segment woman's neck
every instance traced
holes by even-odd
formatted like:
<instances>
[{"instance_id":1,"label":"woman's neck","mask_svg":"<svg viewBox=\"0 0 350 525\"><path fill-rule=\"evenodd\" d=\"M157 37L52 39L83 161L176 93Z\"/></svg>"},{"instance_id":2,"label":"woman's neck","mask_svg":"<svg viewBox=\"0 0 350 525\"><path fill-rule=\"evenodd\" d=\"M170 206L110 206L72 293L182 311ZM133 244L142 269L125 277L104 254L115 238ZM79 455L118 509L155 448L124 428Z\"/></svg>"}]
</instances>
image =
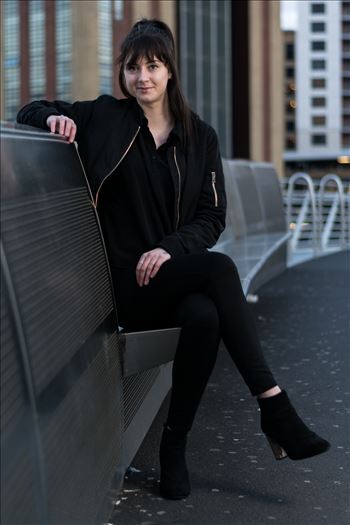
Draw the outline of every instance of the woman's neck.
<instances>
[{"instance_id":1,"label":"woman's neck","mask_svg":"<svg viewBox=\"0 0 350 525\"><path fill-rule=\"evenodd\" d=\"M152 134L157 148L166 141L170 132L174 125L174 120L173 116L170 111L168 103L167 102L162 104L146 105L140 104L148 121L148 127Z\"/></svg>"},{"instance_id":2,"label":"woman's neck","mask_svg":"<svg viewBox=\"0 0 350 525\"><path fill-rule=\"evenodd\" d=\"M150 129L156 129L173 126L174 120L170 110L169 105L167 99L166 99L160 103L150 104L140 104L141 107L148 121Z\"/></svg>"}]
</instances>

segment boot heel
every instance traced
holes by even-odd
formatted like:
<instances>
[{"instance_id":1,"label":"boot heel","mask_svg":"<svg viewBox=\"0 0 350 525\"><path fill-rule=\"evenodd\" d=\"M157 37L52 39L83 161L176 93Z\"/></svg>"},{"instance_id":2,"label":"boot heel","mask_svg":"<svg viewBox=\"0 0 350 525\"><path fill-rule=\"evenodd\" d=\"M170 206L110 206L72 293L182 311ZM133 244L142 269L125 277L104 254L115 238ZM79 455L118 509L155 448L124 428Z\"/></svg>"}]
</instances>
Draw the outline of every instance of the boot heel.
<instances>
[{"instance_id":1,"label":"boot heel","mask_svg":"<svg viewBox=\"0 0 350 525\"><path fill-rule=\"evenodd\" d=\"M289 456L287 454L285 451L278 443L268 436L266 436L274 455L276 460L280 460L285 458Z\"/></svg>"}]
</instances>

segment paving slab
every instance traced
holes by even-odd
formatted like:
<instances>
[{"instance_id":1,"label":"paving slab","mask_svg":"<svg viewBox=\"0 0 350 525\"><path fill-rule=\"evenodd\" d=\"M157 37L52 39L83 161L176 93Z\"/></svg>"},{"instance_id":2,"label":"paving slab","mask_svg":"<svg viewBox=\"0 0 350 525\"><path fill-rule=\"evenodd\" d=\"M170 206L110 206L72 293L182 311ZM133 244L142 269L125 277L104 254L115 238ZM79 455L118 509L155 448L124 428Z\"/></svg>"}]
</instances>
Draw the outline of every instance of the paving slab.
<instances>
[{"instance_id":1,"label":"paving slab","mask_svg":"<svg viewBox=\"0 0 350 525\"><path fill-rule=\"evenodd\" d=\"M349 509L349 469L350 449L349 436L350 376L349 295L350 251L320 258L291 268L258 291L259 302L250 306L256 319L266 357L279 382L288 392L295 406L308 425L331 442L332 448L325 454L304 461L275 460L259 425L259 414L256 401L252 398L224 348L220 349L216 365L202 400L188 443L188 463L191 474L192 492L187 499L175 502L160 498L158 494L159 471L158 450L162 426L167 411L168 399L163 404L134 461L109 522L114 525L346 525L350 523Z\"/></svg>"}]
</instances>

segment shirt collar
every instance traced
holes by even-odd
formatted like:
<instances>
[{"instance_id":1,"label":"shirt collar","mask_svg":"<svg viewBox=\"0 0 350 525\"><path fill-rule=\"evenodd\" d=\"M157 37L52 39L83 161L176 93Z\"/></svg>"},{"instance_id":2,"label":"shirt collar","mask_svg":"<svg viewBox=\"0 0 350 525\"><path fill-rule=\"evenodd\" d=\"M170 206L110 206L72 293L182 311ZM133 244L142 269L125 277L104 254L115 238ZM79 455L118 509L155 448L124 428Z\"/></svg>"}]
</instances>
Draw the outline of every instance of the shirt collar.
<instances>
[{"instance_id":1,"label":"shirt collar","mask_svg":"<svg viewBox=\"0 0 350 525\"><path fill-rule=\"evenodd\" d=\"M180 122L176 118L174 126L169 135L167 142L173 142L181 144L183 137L183 130ZM135 116L140 126L148 126L148 121L142 109L139 105L135 98Z\"/></svg>"}]
</instances>

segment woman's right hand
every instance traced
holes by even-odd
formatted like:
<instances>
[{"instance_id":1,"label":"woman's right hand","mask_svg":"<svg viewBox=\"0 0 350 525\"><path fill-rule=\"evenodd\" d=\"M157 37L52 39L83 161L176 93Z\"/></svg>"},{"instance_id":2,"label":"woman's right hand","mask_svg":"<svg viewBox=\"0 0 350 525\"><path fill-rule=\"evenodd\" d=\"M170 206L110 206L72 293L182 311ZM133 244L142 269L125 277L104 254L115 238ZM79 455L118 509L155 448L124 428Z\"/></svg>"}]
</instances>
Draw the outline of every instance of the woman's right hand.
<instances>
[{"instance_id":1,"label":"woman's right hand","mask_svg":"<svg viewBox=\"0 0 350 525\"><path fill-rule=\"evenodd\" d=\"M72 143L76 135L77 129L75 122L71 119L63 115L57 116L59 115L51 115L47 118L46 123L52 133L56 133L64 136L67 138L68 142Z\"/></svg>"}]
</instances>

